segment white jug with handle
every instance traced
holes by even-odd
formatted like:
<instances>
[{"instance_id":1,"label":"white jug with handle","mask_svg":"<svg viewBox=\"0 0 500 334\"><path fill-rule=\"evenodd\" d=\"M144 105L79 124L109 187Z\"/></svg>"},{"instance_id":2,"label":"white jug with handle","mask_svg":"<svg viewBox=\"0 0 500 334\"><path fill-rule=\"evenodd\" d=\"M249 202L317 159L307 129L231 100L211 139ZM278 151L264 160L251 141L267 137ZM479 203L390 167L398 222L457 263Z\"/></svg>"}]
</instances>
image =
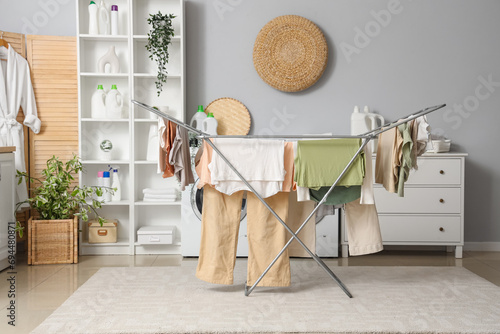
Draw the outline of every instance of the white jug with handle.
<instances>
[{"instance_id":1,"label":"white jug with handle","mask_svg":"<svg viewBox=\"0 0 500 334\"><path fill-rule=\"evenodd\" d=\"M107 93L105 102L106 104L106 114L107 118L115 119L119 119L123 117L122 113L123 107L123 99L121 93L117 89L117 85L112 85L111 90Z\"/></svg>"},{"instance_id":2,"label":"white jug with handle","mask_svg":"<svg viewBox=\"0 0 500 334\"><path fill-rule=\"evenodd\" d=\"M203 131L203 122L207 117L203 109L203 105L199 105L198 108L197 112L195 114L192 118L190 122L190 126L195 128L198 130Z\"/></svg>"},{"instance_id":3,"label":"white jug with handle","mask_svg":"<svg viewBox=\"0 0 500 334\"><path fill-rule=\"evenodd\" d=\"M202 131L210 135L215 135L219 134L217 132L218 123L217 121L214 117L213 113L208 113L207 117L202 123Z\"/></svg>"},{"instance_id":4,"label":"white jug with handle","mask_svg":"<svg viewBox=\"0 0 500 334\"><path fill-rule=\"evenodd\" d=\"M367 131L370 131L382 126L386 123L384 117L378 114L374 113L370 113L369 110L368 106L364 106L364 112L363 112L370 121L370 129ZM371 144L373 153L376 153L377 149L378 142L378 138L373 138Z\"/></svg>"}]
</instances>

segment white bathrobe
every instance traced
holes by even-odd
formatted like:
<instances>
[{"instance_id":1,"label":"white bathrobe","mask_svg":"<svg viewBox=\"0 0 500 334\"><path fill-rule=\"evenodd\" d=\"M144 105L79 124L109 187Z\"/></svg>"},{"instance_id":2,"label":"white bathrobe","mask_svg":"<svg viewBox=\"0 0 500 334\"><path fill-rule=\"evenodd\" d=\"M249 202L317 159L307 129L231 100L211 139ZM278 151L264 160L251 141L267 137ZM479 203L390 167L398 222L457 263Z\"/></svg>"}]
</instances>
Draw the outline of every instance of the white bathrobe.
<instances>
[{"instance_id":1,"label":"white bathrobe","mask_svg":"<svg viewBox=\"0 0 500 334\"><path fill-rule=\"evenodd\" d=\"M20 107L22 107L25 117L23 124L27 126L35 133L40 132L41 121L37 116L37 112L34 93L31 81L28 62L21 56L9 45L8 49L4 47L0 47L0 58L8 60L6 61L0 61L0 146L15 146L15 166L18 171L26 171L24 155L24 142L23 127L16 119ZM16 187L16 197L17 201L23 201L28 198L27 189L24 182Z\"/></svg>"}]
</instances>

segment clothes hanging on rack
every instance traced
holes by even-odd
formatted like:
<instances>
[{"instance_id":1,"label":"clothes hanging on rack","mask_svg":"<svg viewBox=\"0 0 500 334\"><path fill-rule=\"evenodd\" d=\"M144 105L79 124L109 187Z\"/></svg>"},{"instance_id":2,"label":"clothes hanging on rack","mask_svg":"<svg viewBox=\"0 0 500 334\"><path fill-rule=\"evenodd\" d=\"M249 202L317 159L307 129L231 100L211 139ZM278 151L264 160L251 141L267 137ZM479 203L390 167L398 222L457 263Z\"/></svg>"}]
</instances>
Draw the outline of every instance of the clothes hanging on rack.
<instances>
[{"instance_id":1,"label":"clothes hanging on rack","mask_svg":"<svg viewBox=\"0 0 500 334\"><path fill-rule=\"evenodd\" d=\"M294 188L293 175L294 171L293 146L293 142L284 142L284 166L286 174L283 183L283 192L290 192L288 208L289 206L289 211L287 224L294 230L298 229L303 220L307 217L307 213L311 211L313 207L313 202L297 202L296 198L297 196L295 191L290 191ZM202 189L206 185L211 185L210 171L207 166L212 160L213 148L204 141L197 153L195 160L195 169L199 179L197 183L198 189ZM314 224L308 224L300 234L301 238L310 250L315 250L316 232ZM309 256L295 240L290 247L289 251L289 255L295 257L307 257ZM206 200L203 201L206 205Z\"/></svg>"},{"instance_id":2,"label":"clothes hanging on rack","mask_svg":"<svg viewBox=\"0 0 500 334\"><path fill-rule=\"evenodd\" d=\"M343 283L323 261L305 245L297 235L311 219L320 206L315 207L296 231L291 230L287 224L267 202L257 192L254 195L267 210L268 214L273 216L280 225L291 234L292 239L288 240L281 250L277 254L251 286L245 285L245 295L248 296L263 280L273 269L273 267L282 261L282 256L286 257L288 248L295 239L304 249L318 264L339 286L346 294L350 298L354 297L352 295ZM362 152L365 146L373 139L377 136L390 130L402 124L447 106L443 104L423 109L415 114L410 115L406 120L390 123L361 135L355 136L334 136L331 138L363 138L363 142L361 146L347 163L340 174L334 181L325 197L337 186L339 182L351 168ZM132 100L132 102L148 110L153 113L173 121L188 130L198 134L198 138L205 140L213 149L217 153L222 155L222 158L228 165L249 188L252 192L254 189L248 182L224 156L220 151L209 139L216 137L202 132L143 103ZM310 138L316 136L265 136L266 138L281 139L287 139ZM224 138L246 138L243 136L231 135ZM239 207L237 211L241 211Z\"/></svg>"},{"instance_id":3,"label":"clothes hanging on rack","mask_svg":"<svg viewBox=\"0 0 500 334\"><path fill-rule=\"evenodd\" d=\"M181 191L184 191L186 186L190 184L194 183L194 177L192 172L191 163L191 158L189 148L189 139L187 130L177 125L176 134L169 157L169 162L174 168L174 172L177 179L180 183L180 187Z\"/></svg>"},{"instance_id":4,"label":"clothes hanging on rack","mask_svg":"<svg viewBox=\"0 0 500 334\"><path fill-rule=\"evenodd\" d=\"M411 169L417 169L417 157L424 153L429 141L429 125L424 115L406 122L404 118L398 122L403 122L397 126L380 133L378 142L375 173L375 182L383 185L386 190L393 193L397 193L399 197L404 197L404 183L408 178Z\"/></svg>"},{"instance_id":5,"label":"clothes hanging on rack","mask_svg":"<svg viewBox=\"0 0 500 334\"><path fill-rule=\"evenodd\" d=\"M196 275L199 279L216 284L233 284L233 272L236 255L237 242L242 202L244 191L239 191L230 195L224 194L205 184L204 189L200 251ZM274 218L253 193L247 192L247 232L249 248L247 276L247 282L253 284L277 252L281 250L287 241L286 230L280 225L276 223ZM263 286L290 286L290 269L288 251L286 251L270 272L258 285ZM269 197L265 200L285 222L288 214L288 193L281 192Z\"/></svg>"},{"instance_id":6,"label":"clothes hanging on rack","mask_svg":"<svg viewBox=\"0 0 500 334\"><path fill-rule=\"evenodd\" d=\"M176 129L177 125L169 120L159 117L158 120L159 142L159 152L158 169L158 173L163 174L163 178L171 177L175 175L175 170L173 166L169 163L170 156L170 152L176 136Z\"/></svg>"},{"instance_id":7,"label":"clothes hanging on rack","mask_svg":"<svg viewBox=\"0 0 500 334\"><path fill-rule=\"evenodd\" d=\"M200 190L206 184L213 185L211 178L211 172L208 166L212 162L213 148L204 141L197 153L197 158L195 163L195 167L199 180L197 186ZM285 142L284 145L284 155L283 153L284 160L283 164L285 172L284 178L282 184L282 192L288 192L296 186L293 180L294 169L293 152L293 144L290 142Z\"/></svg>"},{"instance_id":8,"label":"clothes hanging on rack","mask_svg":"<svg viewBox=\"0 0 500 334\"><path fill-rule=\"evenodd\" d=\"M284 141L256 139L244 140L245 139L217 138L213 142L233 165L237 166L240 172L263 198L269 197L283 190L283 183L285 175L284 162ZM209 167L211 174L211 181L217 190L229 195L237 191L249 189L231 169L227 165L218 154L213 154Z\"/></svg>"},{"instance_id":9,"label":"clothes hanging on rack","mask_svg":"<svg viewBox=\"0 0 500 334\"><path fill-rule=\"evenodd\" d=\"M360 204L360 199L345 204L345 213L347 222L346 227L348 235L349 245L349 254L353 256L375 253L383 250L382 240L377 212L374 204Z\"/></svg>"},{"instance_id":10,"label":"clothes hanging on rack","mask_svg":"<svg viewBox=\"0 0 500 334\"><path fill-rule=\"evenodd\" d=\"M21 56L10 46L7 48L1 46L0 51L7 56L7 62L0 62L0 146L15 146L15 168L22 172L26 171L24 152L24 141L23 126L16 119L20 106L25 116L23 124L30 128L35 134L39 133L41 126L41 120L38 118L35 97L31 80L28 62ZM16 186L16 201L19 202L27 200L28 196L26 184L22 182ZM30 205L26 203L23 207L27 207Z\"/></svg>"}]
</instances>

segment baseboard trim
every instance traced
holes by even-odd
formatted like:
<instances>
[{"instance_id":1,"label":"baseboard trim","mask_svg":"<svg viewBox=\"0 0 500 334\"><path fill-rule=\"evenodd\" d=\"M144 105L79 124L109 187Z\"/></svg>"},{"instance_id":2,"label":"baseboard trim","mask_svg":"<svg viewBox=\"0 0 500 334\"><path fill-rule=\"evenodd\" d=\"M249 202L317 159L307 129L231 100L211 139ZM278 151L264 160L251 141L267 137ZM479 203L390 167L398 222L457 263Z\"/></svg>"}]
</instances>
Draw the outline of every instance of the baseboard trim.
<instances>
[{"instance_id":1,"label":"baseboard trim","mask_svg":"<svg viewBox=\"0 0 500 334\"><path fill-rule=\"evenodd\" d=\"M500 252L500 242L465 242L464 246L464 250L467 251L491 251Z\"/></svg>"}]
</instances>

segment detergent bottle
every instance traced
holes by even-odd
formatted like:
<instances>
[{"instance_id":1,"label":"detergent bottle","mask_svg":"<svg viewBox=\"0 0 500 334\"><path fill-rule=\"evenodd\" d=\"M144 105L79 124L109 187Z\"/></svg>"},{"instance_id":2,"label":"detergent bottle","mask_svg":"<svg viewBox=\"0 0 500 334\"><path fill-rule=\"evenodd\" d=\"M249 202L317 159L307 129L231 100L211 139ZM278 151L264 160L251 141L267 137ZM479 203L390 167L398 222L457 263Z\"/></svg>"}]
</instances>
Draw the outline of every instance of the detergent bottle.
<instances>
[{"instance_id":1,"label":"detergent bottle","mask_svg":"<svg viewBox=\"0 0 500 334\"><path fill-rule=\"evenodd\" d=\"M207 117L203 109L203 105L199 105L197 111L191 120L190 125L198 130L203 131L203 122Z\"/></svg>"},{"instance_id":2,"label":"detergent bottle","mask_svg":"<svg viewBox=\"0 0 500 334\"><path fill-rule=\"evenodd\" d=\"M368 131L373 130L384 125L385 121L384 117L378 114L374 113L370 113L369 110L368 106L365 106L363 112L366 116L370 123ZM371 142L372 148L373 153L376 153L377 149L378 142L378 138L374 138Z\"/></svg>"},{"instance_id":3,"label":"detergent bottle","mask_svg":"<svg viewBox=\"0 0 500 334\"><path fill-rule=\"evenodd\" d=\"M210 135L217 135L217 131L218 123L216 119L214 117L213 113L208 113L207 118L203 120L202 125L202 131L209 134Z\"/></svg>"},{"instance_id":4,"label":"detergent bottle","mask_svg":"<svg viewBox=\"0 0 500 334\"><path fill-rule=\"evenodd\" d=\"M102 35L110 35L110 30L111 24L110 13L104 1L105 0L101 0L100 4L98 8L98 14L97 12L98 18L99 34Z\"/></svg>"},{"instance_id":5,"label":"detergent bottle","mask_svg":"<svg viewBox=\"0 0 500 334\"><path fill-rule=\"evenodd\" d=\"M361 113L358 106L355 106L354 109L353 113L351 115L351 135L358 135L363 134L371 130L371 121L365 113Z\"/></svg>"},{"instance_id":6,"label":"detergent bottle","mask_svg":"<svg viewBox=\"0 0 500 334\"><path fill-rule=\"evenodd\" d=\"M89 34L92 35L98 35L99 33L98 20L98 9L99 9L97 5L94 1L90 1L90 3L88 7L89 17Z\"/></svg>"},{"instance_id":7,"label":"detergent bottle","mask_svg":"<svg viewBox=\"0 0 500 334\"><path fill-rule=\"evenodd\" d=\"M111 188L115 189L113 194L111 196L111 201L114 202L121 201L121 186L118 174L118 168L120 167L115 167L109 166L113 173Z\"/></svg>"},{"instance_id":8,"label":"detergent bottle","mask_svg":"<svg viewBox=\"0 0 500 334\"><path fill-rule=\"evenodd\" d=\"M91 117L94 118L106 118L106 106L105 104L106 94L103 89L103 85L98 85L97 91L94 92L91 98Z\"/></svg>"},{"instance_id":9,"label":"detergent bottle","mask_svg":"<svg viewBox=\"0 0 500 334\"><path fill-rule=\"evenodd\" d=\"M122 118L123 103L123 99L121 93L117 90L117 86L116 85L112 85L111 90L107 93L105 102L106 108L106 114L108 118L117 119Z\"/></svg>"}]
</instances>

